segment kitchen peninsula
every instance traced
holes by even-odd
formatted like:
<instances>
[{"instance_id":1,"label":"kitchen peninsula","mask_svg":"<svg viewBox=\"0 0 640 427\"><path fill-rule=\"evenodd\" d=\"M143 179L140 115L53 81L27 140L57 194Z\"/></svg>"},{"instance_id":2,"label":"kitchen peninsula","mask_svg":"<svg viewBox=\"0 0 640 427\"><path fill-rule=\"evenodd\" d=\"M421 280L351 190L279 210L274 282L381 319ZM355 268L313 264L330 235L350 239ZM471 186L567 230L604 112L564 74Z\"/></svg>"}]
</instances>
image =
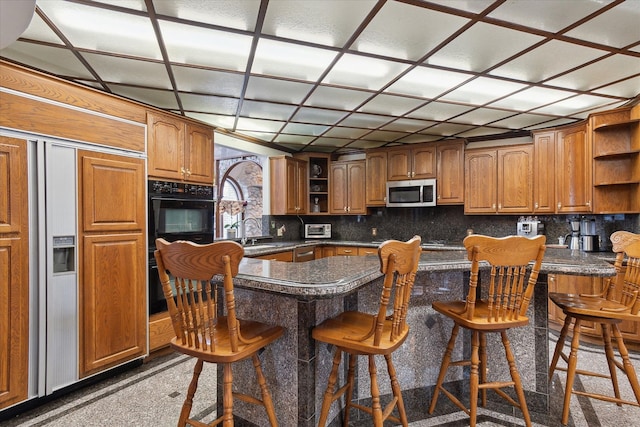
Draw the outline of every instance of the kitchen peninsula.
<instances>
[{"instance_id":1,"label":"kitchen peninsula","mask_svg":"<svg viewBox=\"0 0 640 427\"><path fill-rule=\"evenodd\" d=\"M279 422L284 426L311 426L316 424L316 417L332 363L331 350L327 345L315 343L310 336L312 328L327 318L349 309L372 312L378 301L382 275L377 257L367 256L339 256L323 258L303 263L292 263L246 258L241 262L239 273L235 280L237 304L243 311L239 316L281 325L287 329L283 337L267 349L261 357L273 397ZM431 303L435 300L464 298L470 264L463 250L423 252L414 287L408 319L411 330L409 337L396 354L395 362L408 413L427 413L428 398L438 373L439 365L452 325L432 310ZM546 414L548 410L548 383L547 274L582 275L604 277L616 275L613 266L598 255L564 249L547 249L533 303L529 309L530 325L514 332L511 341L516 352L517 361L526 391L529 409L534 414ZM369 396L369 377L365 365L358 367L357 397L365 399ZM261 412L239 402L238 416L258 425L264 425ZM234 381L247 382L242 387L252 385L252 365L240 365L234 372ZM506 364L498 366L492 376L508 375ZM390 385L381 381L381 394L390 393ZM338 409L336 404L329 418L336 418ZM453 381L463 379L461 367ZM467 341L462 352L469 352ZM378 369L387 369L381 364Z\"/></svg>"}]
</instances>

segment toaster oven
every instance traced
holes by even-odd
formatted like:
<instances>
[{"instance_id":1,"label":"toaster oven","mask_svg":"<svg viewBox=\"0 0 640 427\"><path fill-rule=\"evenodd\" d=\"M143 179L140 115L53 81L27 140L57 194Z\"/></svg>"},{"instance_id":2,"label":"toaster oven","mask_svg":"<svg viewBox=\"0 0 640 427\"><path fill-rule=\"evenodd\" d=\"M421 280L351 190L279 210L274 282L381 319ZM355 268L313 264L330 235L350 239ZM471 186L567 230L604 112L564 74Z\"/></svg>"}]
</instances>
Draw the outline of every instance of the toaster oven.
<instances>
[{"instance_id":1,"label":"toaster oven","mask_svg":"<svg viewBox=\"0 0 640 427\"><path fill-rule=\"evenodd\" d=\"M331 238L331 224L304 224L304 239L325 238Z\"/></svg>"}]
</instances>

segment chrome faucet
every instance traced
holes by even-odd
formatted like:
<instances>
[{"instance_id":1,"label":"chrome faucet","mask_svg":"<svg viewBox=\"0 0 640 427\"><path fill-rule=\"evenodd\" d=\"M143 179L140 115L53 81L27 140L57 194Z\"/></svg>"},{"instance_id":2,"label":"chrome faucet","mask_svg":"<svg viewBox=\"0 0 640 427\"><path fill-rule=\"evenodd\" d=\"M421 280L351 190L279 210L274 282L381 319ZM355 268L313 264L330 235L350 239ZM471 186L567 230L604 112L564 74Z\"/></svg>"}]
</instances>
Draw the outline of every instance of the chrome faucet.
<instances>
[{"instance_id":1,"label":"chrome faucet","mask_svg":"<svg viewBox=\"0 0 640 427\"><path fill-rule=\"evenodd\" d=\"M246 228L246 223L249 221L253 221L260 232L262 232L262 225L258 220L257 218L253 217L249 217L241 221L241 235L242 233L241 241L242 245L245 245L247 241ZM255 243L255 239L251 239L253 243L254 241Z\"/></svg>"}]
</instances>

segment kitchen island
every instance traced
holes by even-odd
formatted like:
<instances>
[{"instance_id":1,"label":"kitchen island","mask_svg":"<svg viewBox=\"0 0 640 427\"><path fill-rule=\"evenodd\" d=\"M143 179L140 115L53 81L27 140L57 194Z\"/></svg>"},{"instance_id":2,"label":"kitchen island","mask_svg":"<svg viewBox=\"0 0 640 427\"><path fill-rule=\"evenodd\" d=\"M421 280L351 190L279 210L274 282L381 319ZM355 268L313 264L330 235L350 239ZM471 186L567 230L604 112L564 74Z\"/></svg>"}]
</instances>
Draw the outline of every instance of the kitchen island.
<instances>
[{"instance_id":1,"label":"kitchen island","mask_svg":"<svg viewBox=\"0 0 640 427\"><path fill-rule=\"evenodd\" d=\"M332 362L332 349L325 344L317 344L311 337L312 328L326 319L346 310L373 312L377 306L382 278L377 257L353 256L337 256L301 263L291 263L245 258L241 263L236 282L236 300L240 316L287 327L283 337L265 350L261 358L272 393L278 419L281 426L314 426ZM425 418L431 392L436 380L442 355L453 324L432 310L431 303L436 300L464 298L470 264L464 250L451 250L423 253L416 278L408 319L411 330L408 339L393 356L408 413ZM596 255L564 249L548 249L529 312L530 325L510 332L510 337L527 395L528 406L534 417L548 412L548 384L547 273L606 277L615 275L615 270L611 264ZM238 401L236 415L256 425L266 425L261 409ZM251 363L246 363L234 368L234 382L242 388L255 390ZM365 364L359 364L357 387L353 395L366 400L369 395L369 376ZM453 386L462 387L463 371L460 367L456 373L446 378ZM495 363L492 378L508 376L508 367ZM462 337L464 345L458 346L456 358L470 352L469 337ZM390 385L381 381L381 394L390 393ZM338 415L339 405L333 405L330 420ZM498 349L488 337L489 358L493 349ZM495 361L502 361L503 356L497 353ZM382 362L378 369L387 369Z\"/></svg>"}]
</instances>

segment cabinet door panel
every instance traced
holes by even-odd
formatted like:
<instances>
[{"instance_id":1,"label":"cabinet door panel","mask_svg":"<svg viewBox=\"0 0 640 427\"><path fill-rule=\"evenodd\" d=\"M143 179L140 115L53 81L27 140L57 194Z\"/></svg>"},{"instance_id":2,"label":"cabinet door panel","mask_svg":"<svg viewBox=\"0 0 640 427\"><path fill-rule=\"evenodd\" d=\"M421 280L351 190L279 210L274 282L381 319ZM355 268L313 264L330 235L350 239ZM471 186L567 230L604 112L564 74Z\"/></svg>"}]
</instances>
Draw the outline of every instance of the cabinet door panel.
<instances>
[{"instance_id":1,"label":"cabinet door panel","mask_svg":"<svg viewBox=\"0 0 640 427\"><path fill-rule=\"evenodd\" d=\"M346 210L348 201L347 186L348 180L346 163L339 164L331 164L331 170L330 181L331 185L330 200L330 212L334 214L347 214Z\"/></svg>"},{"instance_id":2,"label":"cabinet door panel","mask_svg":"<svg viewBox=\"0 0 640 427\"><path fill-rule=\"evenodd\" d=\"M81 204L83 215L83 230L91 232L102 231L145 230L145 207L146 203L145 190L144 160L135 158L83 151L79 151L79 159L81 172L80 190Z\"/></svg>"},{"instance_id":3,"label":"cabinet door panel","mask_svg":"<svg viewBox=\"0 0 640 427\"><path fill-rule=\"evenodd\" d=\"M412 150L412 179L417 179L436 178L436 146L434 145L418 148Z\"/></svg>"},{"instance_id":4,"label":"cabinet door panel","mask_svg":"<svg viewBox=\"0 0 640 427\"><path fill-rule=\"evenodd\" d=\"M80 369L80 376L83 377L142 355L146 354L146 332L147 328L146 303L146 263L145 240L143 233L94 235L83 237L83 262L81 266L80 303L81 318L80 331L81 342Z\"/></svg>"},{"instance_id":5,"label":"cabinet door panel","mask_svg":"<svg viewBox=\"0 0 640 427\"><path fill-rule=\"evenodd\" d=\"M366 206L384 206L386 203L386 181L387 159L387 152L367 152L366 157Z\"/></svg>"},{"instance_id":6,"label":"cabinet door panel","mask_svg":"<svg viewBox=\"0 0 640 427\"><path fill-rule=\"evenodd\" d=\"M465 155L465 213L495 213L497 208L496 203L497 191L496 178L497 174L496 165L496 150L488 150L486 151L467 152Z\"/></svg>"},{"instance_id":7,"label":"cabinet door panel","mask_svg":"<svg viewBox=\"0 0 640 427\"><path fill-rule=\"evenodd\" d=\"M555 132L546 132L544 133L535 135L534 140L534 185L533 189L534 193L534 213L554 213L556 208L555 205L555 185L556 175L555 152Z\"/></svg>"},{"instance_id":8,"label":"cabinet door panel","mask_svg":"<svg viewBox=\"0 0 640 427\"><path fill-rule=\"evenodd\" d=\"M464 145L462 141L457 143L439 144L437 147L437 204L462 204L464 201Z\"/></svg>"},{"instance_id":9,"label":"cabinet door panel","mask_svg":"<svg viewBox=\"0 0 640 427\"><path fill-rule=\"evenodd\" d=\"M346 189L348 194L348 213L353 214L362 214L366 213L365 198L365 161L356 161L350 163L348 166L348 184Z\"/></svg>"},{"instance_id":10,"label":"cabinet door panel","mask_svg":"<svg viewBox=\"0 0 640 427\"><path fill-rule=\"evenodd\" d=\"M212 129L206 127L189 124L187 127L187 137L185 150L186 180L211 185L213 184L213 164L214 162Z\"/></svg>"},{"instance_id":11,"label":"cabinet door panel","mask_svg":"<svg viewBox=\"0 0 640 427\"><path fill-rule=\"evenodd\" d=\"M23 213L27 211L22 200L26 200L26 193L21 189L26 187L27 176L26 175L26 141L8 137L0 136L0 187L3 191L0 191L0 233L15 233L21 231Z\"/></svg>"},{"instance_id":12,"label":"cabinet door panel","mask_svg":"<svg viewBox=\"0 0 640 427\"><path fill-rule=\"evenodd\" d=\"M175 179L181 180L183 177L182 169L184 168L184 143L185 125L181 120L168 116L148 113L147 125L148 127L148 171L149 176L160 178Z\"/></svg>"},{"instance_id":13,"label":"cabinet door panel","mask_svg":"<svg viewBox=\"0 0 640 427\"><path fill-rule=\"evenodd\" d=\"M530 213L533 209L533 204L532 200L533 194L533 148L529 146L518 148L512 148L504 150L498 150L498 211L504 213Z\"/></svg>"},{"instance_id":14,"label":"cabinet door panel","mask_svg":"<svg viewBox=\"0 0 640 427\"><path fill-rule=\"evenodd\" d=\"M389 150L387 154L388 158L387 163L387 181L405 180L410 179L411 164L410 151L407 149L398 149L394 150Z\"/></svg>"},{"instance_id":15,"label":"cabinet door panel","mask_svg":"<svg viewBox=\"0 0 640 427\"><path fill-rule=\"evenodd\" d=\"M591 212L592 187L591 176L591 153L583 126L577 129L561 131L557 133L556 169L558 174L556 191L557 213Z\"/></svg>"}]
</instances>

